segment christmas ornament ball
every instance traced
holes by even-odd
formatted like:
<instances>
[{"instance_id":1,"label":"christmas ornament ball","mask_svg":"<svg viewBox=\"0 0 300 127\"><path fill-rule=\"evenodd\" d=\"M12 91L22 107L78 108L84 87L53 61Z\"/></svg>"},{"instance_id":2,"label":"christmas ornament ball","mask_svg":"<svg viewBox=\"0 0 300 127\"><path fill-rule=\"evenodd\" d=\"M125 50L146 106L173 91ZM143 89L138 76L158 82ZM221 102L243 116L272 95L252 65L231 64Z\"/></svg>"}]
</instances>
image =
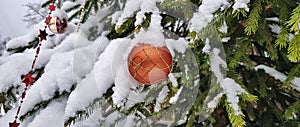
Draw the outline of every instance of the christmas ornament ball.
<instances>
[{"instance_id":1,"label":"christmas ornament ball","mask_svg":"<svg viewBox=\"0 0 300 127\"><path fill-rule=\"evenodd\" d=\"M128 57L128 68L129 72L134 79L139 82L148 85L155 84L153 83L158 83L167 79L168 75L171 71L172 67L172 56L170 52L167 47L155 47L149 44L140 43L134 47L131 51Z\"/></svg>"},{"instance_id":2,"label":"christmas ornament ball","mask_svg":"<svg viewBox=\"0 0 300 127\"><path fill-rule=\"evenodd\" d=\"M63 18L60 18L56 16L51 16L50 22L49 22L48 26L51 32L56 33L54 34L58 34L65 33L67 31L68 25L67 19Z\"/></svg>"}]
</instances>

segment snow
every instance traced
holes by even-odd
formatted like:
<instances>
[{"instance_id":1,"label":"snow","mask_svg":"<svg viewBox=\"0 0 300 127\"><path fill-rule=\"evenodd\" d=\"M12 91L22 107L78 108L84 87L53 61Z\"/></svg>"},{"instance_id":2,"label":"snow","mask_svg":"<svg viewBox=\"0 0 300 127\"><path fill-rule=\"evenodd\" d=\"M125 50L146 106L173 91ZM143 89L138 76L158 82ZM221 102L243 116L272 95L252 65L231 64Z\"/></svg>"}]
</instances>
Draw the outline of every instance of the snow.
<instances>
[{"instance_id":1,"label":"snow","mask_svg":"<svg viewBox=\"0 0 300 127\"><path fill-rule=\"evenodd\" d=\"M6 45L6 49L12 49L25 46L28 45L28 42L32 41L39 34L39 29L42 29L44 25L44 23L40 23L34 26L32 31L25 35L20 37L14 38L7 43Z\"/></svg>"},{"instance_id":2,"label":"snow","mask_svg":"<svg viewBox=\"0 0 300 127\"><path fill-rule=\"evenodd\" d=\"M206 38L205 42L205 46L203 47L202 52L206 53L210 53L211 47L209 44L209 42L210 42L208 38Z\"/></svg>"},{"instance_id":3,"label":"snow","mask_svg":"<svg viewBox=\"0 0 300 127\"><path fill-rule=\"evenodd\" d=\"M103 91L101 91L97 88L97 84L96 84L94 72L92 70L91 75L90 75L82 81L70 95L68 99L66 108L65 109L65 118L72 117L74 117L75 116L77 111L84 111L87 106L95 99L101 97L101 96L103 93ZM108 84L107 86L110 85L112 84Z\"/></svg>"},{"instance_id":4,"label":"snow","mask_svg":"<svg viewBox=\"0 0 300 127\"><path fill-rule=\"evenodd\" d=\"M216 96L214 97L212 101L210 101L207 105L207 107L212 109L216 107L217 107L218 102L220 99L224 94L222 91L221 93L220 93Z\"/></svg>"},{"instance_id":5,"label":"snow","mask_svg":"<svg viewBox=\"0 0 300 127\"><path fill-rule=\"evenodd\" d=\"M124 107L122 108L127 109L131 107L136 103L141 102L144 98L145 95L138 93L134 91L133 90L137 88L140 83L133 79L131 75L129 74L127 62L128 55L134 45L130 43L128 43L132 40L124 38L126 39L117 39L112 41L112 43L120 44L113 48L115 49L109 51L114 51L111 57L109 58L113 60L112 63L113 67L110 68L112 73L112 76L114 76L114 81L115 85L113 88L114 94L113 92L112 98L115 105L119 107ZM125 100L127 97L125 105L123 105Z\"/></svg>"},{"instance_id":6,"label":"snow","mask_svg":"<svg viewBox=\"0 0 300 127\"><path fill-rule=\"evenodd\" d=\"M156 3L161 1L159 0L143 0L142 5L141 3L140 11L136 13L136 19L135 26L141 25L141 24L145 18L146 18L145 13L152 12L158 13L157 12L159 11L157 7L156 8ZM160 23L160 21L157 22Z\"/></svg>"},{"instance_id":7,"label":"snow","mask_svg":"<svg viewBox=\"0 0 300 127\"><path fill-rule=\"evenodd\" d=\"M265 18L266 22L267 21L279 22L279 18L277 17L268 17L270 18Z\"/></svg>"},{"instance_id":8,"label":"snow","mask_svg":"<svg viewBox=\"0 0 300 127\"><path fill-rule=\"evenodd\" d=\"M221 42L227 42L232 38L228 37L225 37L221 39Z\"/></svg>"},{"instance_id":9,"label":"snow","mask_svg":"<svg viewBox=\"0 0 300 127\"><path fill-rule=\"evenodd\" d=\"M219 31L223 33L227 33L228 29L228 27L225 21L224 21L223 25L219 28Z\"/></svg>"},{"instance_id":10,"label":"snow","mask_svg":"<svg viewBox=\"0 0 300 127\"><path fill-rule=\"evenodd\" d=\"M133 46L139 43L150 44L153 46L157 47L161 47L167 45L165 44L164 35L160 32L159 32L151 30L145 31L146 30L142 30L137 34L136 34L134 39L132 41L132 46ZM132 47L130 50L131 51Z\"/></svg>"},{"instance_id":11,"label":"snow","mask_svg":"<svg viewBox=\"0 0 300 127\"><path fill-rule=\"evenodd\" d=\"M211 59L210 57L211 61L210 59L211 63L211 66L210 64L211 68L212 72L213 72L217 79L217 83L218 81L219 83L223 80L224 76L221 71L221 68L219 67L227 68L227 65L225 61L219 56L220 52L220 49L215 48L212 50Z\"/></svg>"},{"instance_id":12,"label":"snow","mask_svg":"<svg viewBox=\"0 0 300 127\"><path fill-rule=\"evenodd\" d=\"M93 64L95 63L98 58L97 57L104 51L107 46L109 42L109 40L105 37L99 37L95 40L94 40L92 44L85 48L78 49L74 54L74 58L72 63L74 78L77 82L81 81L93 68ZM83 42L78 42L81 43ZM93 56L95 57L90 57Z\"/></svg>"},{"instance_id":13,"label":"snow","mask_svg":"<svg viewBox=\"0 0 300 127\"><path fill-rule=\"evenodd\" d=\"M180 94L183 88L183 86L181 86L173 97L170 98L169 103L172 104L176 104L176 103L178 100Z\"/></svg>"},{"instance_id":14,"label":"snow","mask_svg":"<svg viewBox=\"0 0 300 127\"><path fill-rule=\"evenodd\" d=\"M127 64L126 66L127 59L125 60L122 53L126 51L128 46L130 39L117 39L111 41L109 45L105 49L105 50L100 56L97 61L93 70L90 75L88 75L86 79L81 82L76 89L70 96L66 109L65 113L66 117L73 117L77 111L84 110L83 106L84 107L88 106L95 98L101 97L103 93L105 93L107 89L111 87L114 82L116 87L113 88L114 94L112 95L114 103L118 106L121 106L122 101L125 97L130 96L130 88L133 88L137 86L136 82L132 79L130 80L129 74L127 70ZM87 96L86 93L90 93ZM132 99L137 100L138 98Z\"/></svg>"},{"instance_id":15,"label":"snow","mask_svg":"<svg viewBox=\"0 0 300 127\"><path fill-rule=\"evenodd\" d=\"M48 105L45 109L38 113L29 125L25 126L28 127L40 127L44 126L51 127L60 127L64 126L64 121L63 117L64 113L64 108L66 104L66 99L64 99L62 100L54 101ZM47 122L47 124L45 124L45 119Z\"/></svg>"},{"instance_id":16,"label":"snow","mask_svg":"<svg viewBox=\"0 0 300 127\"><path fill-rule=\"evenodd\" d=\"M5 115L0 117L0 124L1 126L5 126L5 127L9 126L9 122L13 122L14 118L14 116L17 110L15 109L11 109L13 110L9 110Z\"/></svg>"},{"instance_id":17,"label":"snow","mask_svg":"<svg viewBox=\"0 0 300 127\"><path fill-rule=\"evenodd\" d=\"M57 8L53 11L52 12L50 16L53 17L55 16L60 18L61 19L68 19L68 16L66 12L60 9Z\"/></svg>"},{"instance_id":18,"label":"snow","mask_svg":"<svg viewBox=\"0 0 300 127\"><path fill-rule=\"evenodd\" d=\"M15 55L5 58L0 59L2 61L7 61L0 66L0 73L1 71L0 82L1 82L0 87L1 92L3 92L7 91L9 87L10 87L14 84L21 82L21 80L20 75L24 74L28 73L27 72L30 68L32 58L31 55L25 54L15 54ZM8 61L8 58L13 60ZM22 63L23 64L18 64L18 63ZM5 75L9 75L10 76L5 76Z\"/></svg>"},{"instance_id":19,"label":"snow","mask_svg":"<svg viewBox=\"0 0 300 127\"><path fill-rule=\"evenodd\" d=\"M161 103L163 103L168 94L169 91L168 86L164 86L160 92L157 98L156 99L156 103L154 109L155 112L159 112L157 111L161 110Z\"/></svg>"},{"instance_id":20,"label":"snow","mask_svg":"<svg viewBox=\"0 0 300 127\"><path fill-rule=\"evenodd\" d=\"M111 72L112 59L110 52L117 43L115 43L111 42L100 56L94 66L95 66L93 70L88 75L87 74L85 79L80 82L76 88L71 94L67 103L67 106L65 112L65 116L68 117L73 117L77 111L85 110L84 109L84 107L86 107L95 99L101 97L103 93L105 93L108 88L112 85L113 81L113 80L111 76L113 75L108 72ZM92 69L90 68L85 69L87 70L79 70L83 68L80 67L86 63L80 63L74 62L74 64L77 63L75 71L77 71L74 73L78 73L76 77L80 77L78 79L83 78L82 72L90 72L88 71ZM104 37L100 37L100 38L95 40L95 42L99 42L100 50L102 51L107 44L109 40L102 38ZM82 55L91 55L91 53L95 53L95 49L93 50L89 50L92 52L78 52L78 62L82 61L81 56ZM98 46L93 45L90 47L96 47L97 51L99 47ZM93 62L88 60L87 60L87 62ZM87 65L86 67L91 67ZM92 63L87 63L90 64ZM90 94L85 94L88 93Z\"/></svg>"},{"instance_id":21,"label":"snow","mask_svg":"<svg viewBox=\"0 0 300 127\"><path fill-rule=\"evenodd\" d=\"M178 85L177 78L175 77L173 73L169 73L168 77L172 84L172 86L177 87Z\"/></svg>"},{"instance_id":22,"label":"snow","mask_svg":"<svg viewBox=\"0 0 300 127\"><path fill-rule=\"evenodd\" d=\"M207 102L207 107L211 109L217 107L219 99L224 95L226 95L227 99L228 103L229 101L229 106L233 108L235 115L240 115L242 113L238 106L239 100L239 95L242 94L247 94L247 92L238 84L232 79L230 78L224 78L220 83L220 85L223 90L223 91L217 94L213 99L213 100L208 103Z\"/></svg>"},{"instance_id":23,"label":"snow","mask_svg":"<svg viewBox=\"0 0 300 127\"><path fill-rule=\"evenodd\" d=\"M29 117L23 121L21 122L20 127L38 127L45 126L45 123L47 127L59 127L63 126L64 121L63 120L63 111L66 103L66 99L57 99L59 100L55 100L52 102L44 109L39 112L36 113L38 114L34 117ZM8 123L13 121L15 113L16 113L16 109L11 109L13 110L9 110L0 120L0 125L7 125L8 127Z\"/></svg>"},{"instance_id":24,"label":"snow","mask_svg":"<svg viewBox=\"0 0 300 127\"><path fill-rule=\"evenodd\" d=\"M183 54L185 53L187 48L188 48L188 41L183 38L179 38L178 40L170 39L166 39L165 42L166 40L166 45L170 51L173 57L174 56L175 56L174 50L175 50L180 53Z\"/></svg>"},{"instance_id":25,"label":"snow","mask_svg":"<svg viewBox=\"0 0 300 127\"><path fill-rule=\"evenodd\" d=\"M139 33L135 34L135 38L132 41L132 43L129 49L131 52L132 47L139 43L151 44L153 46L157 47L161 47L166 45L165 38L162 32L162 27L160 25L161 19L162 17L158 14L152 14L151 17L151 21L148 30L141 29ZM129 55L129 52L128 53Z\"/></svg>"},{"instance_id":26,"label":"snow","mask_svg":"<svg viewBox=\"0 0 300 127\"><path fill-rule=\"evenodd\" d=\"M249 0L235 0L235 2L233 6L232 7L234 11L241 9L246 9L244 10L248 12L249 11L249 7L246 5L251 1Z\"/></svg>"},{"instance_id":27,"label":"snow","mask_svg":"<svg viewBox=\"0 0 300 127\"><path fill-rule=\"evenodd\" d=\"M69 1L65 1L64 3L63 1L61 8L62 10L66 10L71 8L77 5L76 3Z\"/></svg>"},{"instance_id":28,"label":"snow","mask_svg":"<svg viewBox=\"0 0 300 127\"><path fill-rule=\"evenodd\" d=\"M141 8L139 8L141 5L143 1L144 0L128 0L125 5L125 9L124 7L123 12L119 18L116 24L117 28L119 28L126 20L128 18L131 16L133 16L134 12L138 11Z\"/></svg>"},{"instance_id":29,"label":"snow","mask_svg":"<svg viewBox=\"0 0 300 127\"><path fill-rule=\"evenodd\" d=\"M205 27L212 21L214 16L213 13L214 13L221 8L222 8L229 5L230 4L226 1L228 0L203 0L201 5L199 7L197 12L193 14L193 16L190 21L190 31L194 31L199 32Z\"/></svg>"},{"instance_id":30,"label":"snow","mask_svg":"<svg viewBox=\"0 0 300 127\"><path fill-rule=\"evenodd\" d=\"M1 92L5 92L7 89L13 85L16 85L21 82L21 81L20 75L24 75L27 74L30 69L32 61L33 60L35 51L31 50L22 54L14 54L10 56L6 57L2 57L1 56L0 61L4 61L3 62L0 67L1 74L0 78L0 82L2 82L0 85L0 90ZM49 56L52 54L52 53L53 52L45 50L47 51L41 51L39 57L42 57L39 59L37 59L35 68L33 69L36 69L40 68L45 65L48 61ZM5 76L5 75L9 75L10 76Z\"/></svg>"},{"instance_id":31,"label":"snow","mask_svg":"<svg viewBox=\"0 0 300 127\"><path fill-rule=\"evenodd\" d=\"M279 81L284 82L287 78L288 77L284 74L278 71L273 68L269 67L265 65L258 65L253 69L257 70L261 69L265 71L268 74L276 79L281 80ZM293 81L291 82L292 84L292 88L297 89L295 90L300 91L300 79L299 77L295 77Z\"/></svg>"},{"instance_id":32,"label":"snow","mask_svg":"<svg viewBox=\"0 0 300 127\"><path fill-rule=\"evenodd\" d=\"M236 83L233 79L225 77L221 70L223 69L227 69L227 65L225 61L220 57L220 54L221 50L217 48L213 48L213 49L210 54L210 64L211 70L216 78L217 82L223 90L223 91L214 97L212 101L208 102L208 108L215 108L217 105L220 98L224 95L228 96L227 97L227 101L229 102L229 106L232 108L233 108L235 115L239 115L242 113L238 106L239 100L239 95L244 93L247 94L247 93L240 85Z\"/></svg>"},{"instance_id":33,"label":"snow","mask_svg":"<svg viewBox=\"0 0 300 127\"><path fill-rule=\"evenodd\" d=\"M238 84L232 79L228 78L224 78L226 79L223 79L221 83L221 87L223 88L224 92L225 93L227 97L227 101L231 104L228 105L233 108L236 115L240 115L241 113L241 112L238 105L239 100L239 96L237 96L243 93L246 93L246 91Z\"/></svg>"},{"instance_id":34,"label":"snow","mask_svg":"<svg viewBox=\"0 0 300 127\"><path fill-rule=\"evenodd\" d=\"M61 93L64 91L70 91L71 86L75 83L73 79L73 69L71 65L73 61L74 53L77 50L73 51L64 51L65 48L61 47L59 47L63 45L61 45L54 49L49 49L52 50L59 51L60 49L60 52L54 52L50 58L49 61L45 67L44 71L45 71L43 75L34 84L30 89L24 102L22 112L26 112L30 110L36 104L42 101L50 99L54 96L55 91L59 91ZM70 47L70 45L65 44L64 46L66 47ZM32 98L30 99L26 100L28 99L26 98ZM89 48L87 47L82 47L85 48ZM34 97L37 96L38 94L38 97ZM79 47L78 50L80 49Z\"/></svg>"},{"instance_id":35,"label":"snow","mask_svg":"<svg viewBox=\"0 0 300 127\"><path fill-rule=\"evenodd\" d=\"M65 91L71 92L70 91L71 86L82 79L86 73L92 69L93 65L91 61L96 59L91 56L99 54L102 52L108 43L108 39L100 37L93 42L87 40L82 37L82 34L71 34L66 37L61 36L60 38L66 38L54 48L52 48L49 45L44 48L42 44L42 49L37 60L35 68L39 68L45 66L44 73L34 84L28 91L27 95L24 101L20 114L23 114L33 108L35 104L39 103L42 101L51 99L56 91L62 92ZM0 87L2 91L6 90L13 84L17 84L21 82L20 75L27 73L34 57L35 51L34 49L28 49L22 54L13 54L10 56L0 58L1 63L0 70L5 73L11 75L8 77L4 76L0 76L0 81L3 80ZM74 64L73 57L80 52L86 52L83 54L77 55L78 59L84 57L84 59L81 59L80 63L86 67L81 67L77 72L81 73L79 74L77 80L73 80L73 68L72 64ZM74 42L81 42L77 43L74 47ZM10 70L6 68L13 68ZM45 43L49 41L45 41ZM51 38L48 39L51 40Z\"/></svg>"},{"instance_id":36,"label":"snow","mask_svg":"<svg viewBox=\"0 0 300 127\"><path fill-rule=\"evenodd\" d=\"M277 25L268 25L271 29L272 32L278 34L280 33L281 29L282 28Z\"/></svg>"},{"instance_id":37,"label":"snow","mask_svg":"<svg viewBox=\"0 0 300 127\"><path fill-rule=\"evenodd\" d=\"M136 20L134 25L137 26L142 24L142 23L146 18L145 13L141 11L140 11L138 12L137 12L136 16Z\"/></svg>"},{"instance_id":38,"label":"snow","mask_svg":"<svg viewBox=\"0 0 300 127\"><path fill-rule=\"evenodd\" d=\"M111 17L112 21L111 22L112 24L116 24L120 16L122 15L122 11L116 11L114 14L113 13Z\"/></svg>"},{"instance_id":39,"label":"snow","mask_svg":"<svg viewBox=\"0 0 300 127\"><path fill-rule=\"evenodd\" d=\"M134 15L134 13L136 13L136 17L135 26L141 25L142 21L143 22L146 17L145 18L145 13L151 12L153 13L157 13L158 15L159 10L156 5L156 3L162 1L160 0L128 0L125 5L125 7L123 10L121 16L119 11L111 18L113 18L112 23L115 23L115 21L116 17L120 15L120 16L117 21L116 24L116 28L119 28L126 20L128 18ZM157 22L160 23L160 22L161 21Z\"/></svg>"}]
</instances>

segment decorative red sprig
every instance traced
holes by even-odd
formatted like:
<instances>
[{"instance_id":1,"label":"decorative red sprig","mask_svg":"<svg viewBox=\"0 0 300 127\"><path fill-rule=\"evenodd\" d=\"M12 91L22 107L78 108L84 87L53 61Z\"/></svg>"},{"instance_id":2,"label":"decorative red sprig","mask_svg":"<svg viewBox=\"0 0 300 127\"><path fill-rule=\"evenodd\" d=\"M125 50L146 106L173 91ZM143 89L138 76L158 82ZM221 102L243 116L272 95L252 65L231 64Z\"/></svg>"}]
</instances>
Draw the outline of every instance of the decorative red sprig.
<instances>
[{"instance_id":1,"label":"decorative red sprig","mask_svg":"<svg viewBox=\"0 0 300 127\"><path fill-rule=\"evenodd\" d=\"M46 25L45 25L43 30L39 30L39 34L36 36L38 36L40 40L37 49L36 47L36 52L34 60L32 62L31 68L28 74L23 77L22 82L23 83L24 83L26 87L25 87L21 97L20 103L17 109L16 115L15 116L14 121L9 123L9 127L17 127L21 124L17 122L17 121L21 107L22 107L23 101L25 97L29 86L33 85L35 78L32 76L33 72L37 57L38 57L40 51L41 43L44 39L45 41L48 34L46 32L47 25L48 25L51 19L50 14L51 16L52 11L54 11L56 7L54 4L56 2L53 0L51 5L49 5L49 9L50 11L48 16L45 21Z\"/></svg>"}]
</instances>

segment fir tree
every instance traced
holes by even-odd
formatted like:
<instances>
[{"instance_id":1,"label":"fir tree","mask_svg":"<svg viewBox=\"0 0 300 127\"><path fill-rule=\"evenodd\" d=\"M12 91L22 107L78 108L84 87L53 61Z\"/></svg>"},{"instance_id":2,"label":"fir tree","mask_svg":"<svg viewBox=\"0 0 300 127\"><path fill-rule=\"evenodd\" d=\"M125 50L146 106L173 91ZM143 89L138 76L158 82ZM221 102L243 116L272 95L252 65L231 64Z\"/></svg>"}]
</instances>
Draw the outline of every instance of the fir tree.
<instances>
[{"instance_id":1,"label":"fir tree","mask_svg":"<svg viewBox=\"0 0 300 127\"><path fill-rule=\"evenodd\" d=\"M20 114L21 126L91 126L214 126L218 127L231 126L235 127L250 126L286 126L297 127L300 123L299 111L300 107L300 72L300 43L299 26L300 8L299 1L287 0L181 0L100 0L87 0L83 1L72 0L55 3L68 13L69 29L65 34L49 34L46 41L42 41L42 49L33 73L36 79L35 83L29 90ZM138 87L128 89L129 93L121 97L118 88L127 88L119 86L128 80L116 79L121 72L116 68L122 67L120 54L126 54L127 48L139 37L151 30L159 30L148 35L155 35L162 31L167 45L173 49L174 57L172 72L168 80L161 83L149 86L142 85ZM0 124L7 126L9 121L13 119L24 86L21 82L21 78L26 74L38 43L37 32L45 21L40 21L32 32L23 37L13 39L7 43L4 55L0 57L0 101L1 111ZM47 9L52 0L44 1L41 7ZM137 95L144 99L131 100ZM179 48L186 46L184 51Z\"/></svg>"}]
</instances>

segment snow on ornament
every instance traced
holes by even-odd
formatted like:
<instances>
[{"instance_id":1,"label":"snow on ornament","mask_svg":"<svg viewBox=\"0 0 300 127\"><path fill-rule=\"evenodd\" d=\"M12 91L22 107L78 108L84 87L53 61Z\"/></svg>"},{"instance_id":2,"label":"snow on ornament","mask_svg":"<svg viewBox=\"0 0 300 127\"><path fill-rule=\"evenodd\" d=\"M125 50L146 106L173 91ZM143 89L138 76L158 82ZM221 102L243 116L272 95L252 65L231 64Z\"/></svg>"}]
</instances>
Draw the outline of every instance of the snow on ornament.
<instances>
[{"instance_id":1,"label":"snow on ornament","mask_svg":"<svg viewBox=\"0 0 300 127\"><path fill-rule=\"evenodd\" d=\"M46 23L48 26L51 32L53 32L55 34L61 34L66 32L68 28L67 14L63 11L59 9L56 9L56 10L52 12L52 14L48 17L47 18L48 21Z\"/></svg>"},{"instance_id":2,"label":"snow on ornament","mask_svg":"<svg viewBox=\"0 0 300 127\"><path fill-rule=\"evenodd\" d=\"M166 46L160 47L155 47L149 44L139 43L132 49L128 57L128 68L129 72L134 79L139 82L144 84L149 85L161 82L167 79L168 79L168 75L171 71L172 67L172 56L170 52Z\"/></svg>"}]
</instances>

